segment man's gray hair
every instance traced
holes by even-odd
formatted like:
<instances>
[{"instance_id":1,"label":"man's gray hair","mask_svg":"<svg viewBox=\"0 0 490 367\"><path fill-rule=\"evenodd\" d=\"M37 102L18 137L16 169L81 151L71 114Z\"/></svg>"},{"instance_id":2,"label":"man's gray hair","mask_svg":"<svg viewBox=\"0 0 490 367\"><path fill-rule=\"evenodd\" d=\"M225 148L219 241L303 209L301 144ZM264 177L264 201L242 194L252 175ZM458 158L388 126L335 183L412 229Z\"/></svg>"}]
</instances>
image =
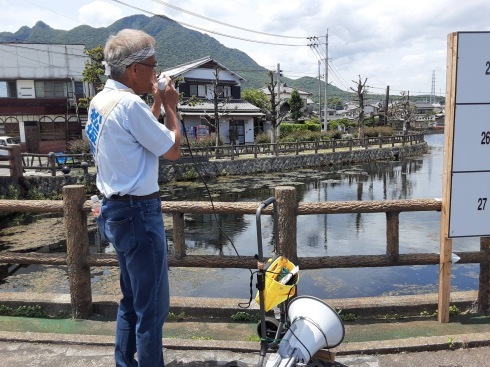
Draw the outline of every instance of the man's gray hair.
<instances>
[{"instance_id":1,"label":"man's gray hair","mask_svg":"<svg viewBox=\"0 0 490 367\"><path fill-rule=\"evenodd\" d=\"M123 75L127 66L135 62L141 61L146 58L151 57L154 53L155 40L153 37L142 31L133 29L123 29L116 34L109 36L104 49L104 60L106 65L106 69L110 70L110 74L112 78L117 78ZM131 55L139 55L139 60L131 59Z\"/></svg>"}]
</instances>

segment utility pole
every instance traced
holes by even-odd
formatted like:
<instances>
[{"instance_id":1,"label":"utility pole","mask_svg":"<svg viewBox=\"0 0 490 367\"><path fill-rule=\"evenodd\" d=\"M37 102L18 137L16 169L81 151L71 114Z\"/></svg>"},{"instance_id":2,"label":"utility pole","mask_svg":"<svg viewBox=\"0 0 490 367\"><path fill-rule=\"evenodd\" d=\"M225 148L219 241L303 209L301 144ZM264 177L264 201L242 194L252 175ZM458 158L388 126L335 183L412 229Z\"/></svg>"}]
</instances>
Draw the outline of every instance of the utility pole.
<instances>
[{"instance_id":1,"label":"utility pole","mask_svg":"<svg viewBox=\"0 0 490 367\"><path fill-rule=\"evenodd\" d=\"M280 63L278 63L277 66L277 117L279 117L280 113L280 75L281 77Z\"/></svg>"},{"instance_id":2,"label":"utility pole","mask_svg":"<svg viewBox=\"0 0 490 367\"><path fill-rule=\"evenodd\" d=\"M430 102L431 104L435 103L435 70L433 70L432 73L432 80L431 91Z\"/></svg>"},{"instance_id":3,"label":"utility pole","mask_svg":"<svg viewBox=\"0 0 490 367\"><path fill-rule=\"evenodd\" d=\"M387 86L385 99L385 103L384 126L387 126L388 124L388 113L389 95L389 86Z\"/></svg>"},{"instance_id":4,"label":"utility pole","mask_svg":"<svg viewBox=\"0 0 490 367\"><path fill-rule=\"evenodd\" d=\"M321 94L321 62L322 61L318 60L318 76L319 84L318 82L319 98L319 112L320 122L321 120L321 113L322 109Z\"/></svg>"},{"instance_id":5,"label":"utility pole","mask_svg":"<svg viewBox=\"0 0 490 367\"><path fill-rule=\"evenodd\" d=\"M329 64L328 57L328 30L327 28L326 41L326 48L325 69L325 87L324 104L325 114L324 118L323 131L327 131L328 129L328 105L327 101L328 83L328 62Z\"/></svg>"}]
</instances>

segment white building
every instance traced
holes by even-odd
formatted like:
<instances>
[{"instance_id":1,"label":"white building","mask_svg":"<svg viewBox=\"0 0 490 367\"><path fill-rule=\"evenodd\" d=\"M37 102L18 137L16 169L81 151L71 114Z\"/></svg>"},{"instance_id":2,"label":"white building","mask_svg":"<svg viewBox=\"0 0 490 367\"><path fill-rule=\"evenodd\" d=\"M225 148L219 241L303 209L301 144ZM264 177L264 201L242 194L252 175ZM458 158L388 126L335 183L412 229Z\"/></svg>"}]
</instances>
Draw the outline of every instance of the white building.
<instances>
[{"instance_id":1,"label":"white building","mask_svg":"<svg viewBox=\"0 0 490 367\"><path fill-rule=\"evenodd\" d=\"M81 81L85 63L88 59L84 52L85 46L81 44L69 44L0 43L0 135L4 134L15 137L23 143L24 148L31 152L42 151L45 144L47 150L53 149L48 142L57 141L67 141L73 137L81 137L81 123L76 101L79 98L88 96L88 84Z\"/></svg>"},{"instance_id":2,"label":"white building","mask_svg":"<svg viewBox=\"0 0 490 367\"><path fill-rule=\"evenodd\" d=\"M163 71L163 72L177 82L177 90L184 95L178 107L188 135L198 138L209 134L214 136L216 132L215 123L215 103L217 107L219 123L219 133L222 143L233 143L238 144L253 143L257 128L256 119L263 115L259 108L241 99L241 83L246 80L236 73L230 70L210 57L207 57Z\"/></svg>"}]
</instances>

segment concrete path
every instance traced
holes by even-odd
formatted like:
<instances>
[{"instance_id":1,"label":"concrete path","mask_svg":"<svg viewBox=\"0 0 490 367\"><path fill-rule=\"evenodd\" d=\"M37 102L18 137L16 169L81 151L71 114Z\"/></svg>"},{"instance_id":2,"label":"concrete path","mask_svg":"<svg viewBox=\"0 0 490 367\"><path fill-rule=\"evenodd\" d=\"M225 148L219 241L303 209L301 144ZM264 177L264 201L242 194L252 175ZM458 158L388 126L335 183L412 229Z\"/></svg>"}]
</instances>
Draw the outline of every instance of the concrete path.
<instances>
[{"instance_id":1,"label":"concrete path","mask_svg":"<svg viewBox=\"0 0 490 367\"><path fill-rule=\"evenodd\" d=\"M334 366L396 367L401 366L472 367L489 365L490 355L490 317L469 312L451 317L450 323L440 324L435 317L421 317L419 313L434 304L433 296L411 296L407 297L388 297L372 299L354 299L330 300L330 304L348 314L352 313L358 316L357 320L345 322L345 337L343 343L332 350L336 355ZM29 367L46 366L57 367L88 366L98 367L113 366L114 314L117 301L114 297L94 297L94 309L99 311L89 320L75 320L68 318L35 318L0 316L0 367ZM256 366L259 360L260 343L256 330L257 322L237 322L230 316L241 310L237 306L237 299L198 299L177 297L171 299L171 310L173 315L164 326L164 353L168 367L224 366L231 361L240 361L249 366ZM70 306L70 295L21 293L0 293L0 304L14 309L20 306L40 305L51 314L66 314ZM472 292L462 294L454 293L452 301L462 307L469 304L476 294ZM401 311L408 311L409 306L412 317L401 317ZM258 309L251 307L250 314Z\"/></svg>"},{"instance_id":2,"label":"concrete path","mask_svg":"<svg viewBox=\"0 0 490 367\"><path fill-rule=\"evenodd\" d=\"M0 367L109 367L114 366L112 346L96 345L68 344L13 342L0 342ZM490 359L490 347L466 349L392 354L378 355L360 355L338 356L335 363L328 365L338 367L405 367L409 366L428 367L478 367L487 366ZM193 350L163 349L167 367L207 367L222 366L231 361L239 361L251 366L256 366L259 360L258 354L250 352L237 352L218 350Z\"/></svg>"}]
</instances>

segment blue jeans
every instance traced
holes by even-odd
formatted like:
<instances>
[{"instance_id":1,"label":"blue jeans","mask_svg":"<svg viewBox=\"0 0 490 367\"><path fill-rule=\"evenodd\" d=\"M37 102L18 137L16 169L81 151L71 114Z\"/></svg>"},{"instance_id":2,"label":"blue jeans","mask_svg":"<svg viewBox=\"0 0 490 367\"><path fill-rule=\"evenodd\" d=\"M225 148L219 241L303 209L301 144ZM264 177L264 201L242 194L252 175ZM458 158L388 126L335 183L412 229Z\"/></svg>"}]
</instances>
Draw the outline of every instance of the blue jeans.
<instances>
[{"instance_id":1,"label":"blue jeans","mask_svg":"<svg viewBox=\"0 0 490 367\"><path fill-rule=\"evenodd\" d=\"M100 214L97 220L101 234L115 247L120 269L120 285L122 296L117 313L115 351L116 367L163 367L164 363L162 347L162 328L169 309L169 297L167 255L167 246L161 208L161 200L156 198L141 200L103 200ZM134 356L137 352L137 362Z\"/></svg>"}]
</instances>

